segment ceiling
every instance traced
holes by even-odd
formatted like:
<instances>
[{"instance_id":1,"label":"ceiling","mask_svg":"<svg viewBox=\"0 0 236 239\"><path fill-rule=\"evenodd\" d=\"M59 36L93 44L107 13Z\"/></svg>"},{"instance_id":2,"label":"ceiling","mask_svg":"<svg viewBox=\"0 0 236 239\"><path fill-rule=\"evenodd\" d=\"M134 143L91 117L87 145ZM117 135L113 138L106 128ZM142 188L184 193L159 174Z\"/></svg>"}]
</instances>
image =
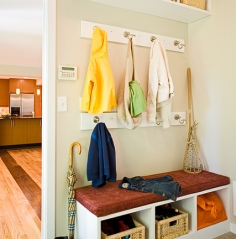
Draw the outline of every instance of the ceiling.
<instances>
[{"instance_id":1,"label":"ceiling","mask_svg":"<svg viewBox=\"0 0 236 239\"><path fill-rule=\"evenodd\" d=\"M0 0L0 65L20 66L31 67L42 67L42 40L43 18L43 0Z\"/></svg>"}]
</instances>

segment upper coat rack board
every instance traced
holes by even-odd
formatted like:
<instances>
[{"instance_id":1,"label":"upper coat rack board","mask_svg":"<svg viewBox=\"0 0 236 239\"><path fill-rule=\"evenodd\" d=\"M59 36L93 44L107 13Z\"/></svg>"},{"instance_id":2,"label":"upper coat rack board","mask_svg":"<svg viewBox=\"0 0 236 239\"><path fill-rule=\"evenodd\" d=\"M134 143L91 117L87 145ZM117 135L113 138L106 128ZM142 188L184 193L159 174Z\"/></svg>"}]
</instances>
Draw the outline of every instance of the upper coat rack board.
<instances>
[{"instance_id":1,"label":"upper coat rack board","mask_svg":"<svg viewBox=\"0 0 236 239\"><path fill-rule=\"evenodd\" d=\"M133 44L135 45L147 47L151 47L151 41L152 37L153 37L162 42L166 50L180 52L185 52L185 43L183 39L176 38L149 33L123 28L97 23L84 21L81 21L81 37L84 38L92 38L93 32L94 27L98 26L99 27L106 31L108 39L109 40L107 41L127 44L127 38L124 37L124 33L127 32L135 36L133 39Z\"/></svg>"}]
</instances>

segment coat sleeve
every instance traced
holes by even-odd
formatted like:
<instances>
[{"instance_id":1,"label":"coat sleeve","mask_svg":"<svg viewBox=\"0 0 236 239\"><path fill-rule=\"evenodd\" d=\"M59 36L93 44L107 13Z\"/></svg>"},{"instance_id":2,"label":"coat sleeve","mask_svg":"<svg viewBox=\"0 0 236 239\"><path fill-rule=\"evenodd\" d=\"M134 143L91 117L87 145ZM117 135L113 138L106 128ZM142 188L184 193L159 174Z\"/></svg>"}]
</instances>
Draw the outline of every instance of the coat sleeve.
<instances>
[{"instance_id":1,"label":"coat sleeve","mask_svg":"<svg viewBox=\"0 0 236 239\"><path fill-rule=\"evenodd\" d=\"M95 73L95 65L92 59L91 60L89 64L88 69L86 76L86 78L83 91L82 99L80 109L84 111L90 111L91 104L91 100L92 92L94 88L95 83L96 85L95 78L96 80Z\"/></svg>"},{"instance_id":2,"label":"coat sleeve","mask_svg":"<svg viewBox=\"0 0 236 239\"><path fill-rule=\"evenodd\" d=\"M163 59L164 61L167 74L168 83L169 89L169 96L170 98L174 96L174 87L172 78L170 72L169 66L168 59L165 48L164 47L162 43L160 41L159 43L160 47L163 57Z\"/></svg>"},{"instance_id":3,"label":"coat sleeve","mask_svg":"<svg viewBox=\"0 0 236 239\"><path fill-rule=\"evenodd\" d=\"M89 150L88 154L87 169L87 177L88 181L97 179L98 177L99 179L99 150L97 136L93 133L92 132L91 138Z\"/></svg>"},{"instance_id":4,"label":"coat sleeve","mask_svg":"<svg viewBox=\"0 0 236 239\"><path fill-rule=\"evenodd\" d=\"M149 122L156 122L156 107L157 109L156 102L156 97L157 99L159 77L158 76L158 60L156 57L156 53L155 53L158 49L157 50L158 44L157 46L156 41L154 41L151 48L150 53L149 73L148 85L147 104L148 104L147 109L147 118Z\"/></svg>"},{"instance_id":5,"label":"coat sleeve","mask_svg":"<svg viewBox=\"0 0 236 239\"><path fill-rule=\"evenodd\" d=\"M147 114L147 118L149 122L156 122L156 116L157 108L160 113L163 121L163 128L167 128L170 127L169 117L171 110L171 99L174 94L174 88L172 80L169 69L168 61L165 49L161 42L155 41L154 40L150 53L149 77L148 89L147 104L148 102Z\"/></svg>"}]
</instances>

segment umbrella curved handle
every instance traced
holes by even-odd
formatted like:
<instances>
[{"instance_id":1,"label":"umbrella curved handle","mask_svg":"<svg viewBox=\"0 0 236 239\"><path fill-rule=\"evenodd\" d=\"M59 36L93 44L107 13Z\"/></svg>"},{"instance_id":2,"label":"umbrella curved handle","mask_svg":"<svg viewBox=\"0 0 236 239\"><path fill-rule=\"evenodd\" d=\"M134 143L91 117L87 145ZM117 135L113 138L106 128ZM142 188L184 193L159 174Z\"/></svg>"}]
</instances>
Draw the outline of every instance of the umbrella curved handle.
<instances>
[{"instance_id":1,"label":"umbrella curved handle","mask_svg":"<svg viewBox=\"0 0 236 239\"><path fill-rule=\"evenodd\" d=\"M82 153L81 152L81 145L77 142L73 142L70 146L70 166L74 165L73 164L73 155L72 154L73 148L76 144L78 147L78 154Z\"/></svg>"}]
</instances>

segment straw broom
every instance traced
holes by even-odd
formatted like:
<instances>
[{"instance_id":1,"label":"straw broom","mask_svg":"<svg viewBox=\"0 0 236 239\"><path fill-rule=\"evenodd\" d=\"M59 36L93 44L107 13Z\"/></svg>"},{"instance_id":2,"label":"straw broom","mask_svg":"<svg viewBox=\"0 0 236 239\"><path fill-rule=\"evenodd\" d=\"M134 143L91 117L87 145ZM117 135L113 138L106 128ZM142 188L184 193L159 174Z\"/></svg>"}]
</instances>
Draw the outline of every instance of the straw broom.
<instances>
[{"instance_id":1,"label":"straw broom","mask_svg":"<svg viewBox=\"0 0 236 239\"><path fill-rule=\"evenodd\" d=\"M186 148L184 158L183 166L183 170L188 173L197 174L195 173L200 173L203 169L202 163L199 157L198 151L194 139L194 133L196 129L197 123L195 120L191 126L192 111L191 92L191 73L190 68L187 69L188 89L188 134Z\"/></svg>"}]
</instances>

